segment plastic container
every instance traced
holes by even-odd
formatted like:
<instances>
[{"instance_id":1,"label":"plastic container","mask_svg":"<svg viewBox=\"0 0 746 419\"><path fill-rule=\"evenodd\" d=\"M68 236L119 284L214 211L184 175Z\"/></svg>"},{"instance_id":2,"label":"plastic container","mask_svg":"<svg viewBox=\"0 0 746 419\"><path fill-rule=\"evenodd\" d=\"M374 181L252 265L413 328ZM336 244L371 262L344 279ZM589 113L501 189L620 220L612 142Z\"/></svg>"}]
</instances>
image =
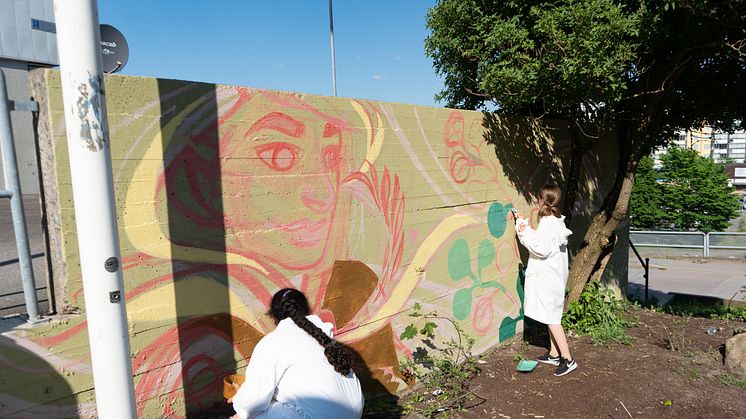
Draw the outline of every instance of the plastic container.
<instances>
[{"instance_id":1,"label":"plastic container","mask_svg":"<svg viewBox=\"0 0 746 419\"><path fill-rule=\"evenodd\" d=\"M245 380L245 376L236 374L232 374L224 377L223 382L223 394L226 400L231 398L237 393L237 388L233 385L237 383L239 387L243 384Z\"/></svg>"},{"instance_id":2,"label":"plastic container","mask_svg":"<svg viewBox=\"0 0 746 419\"><path fill-rule=\"evenodd\" d=\"M518 372L530 372L534 370L538 364L538 361L535 360L521 359L516 368Z\"/></svg>"}]
</instances>

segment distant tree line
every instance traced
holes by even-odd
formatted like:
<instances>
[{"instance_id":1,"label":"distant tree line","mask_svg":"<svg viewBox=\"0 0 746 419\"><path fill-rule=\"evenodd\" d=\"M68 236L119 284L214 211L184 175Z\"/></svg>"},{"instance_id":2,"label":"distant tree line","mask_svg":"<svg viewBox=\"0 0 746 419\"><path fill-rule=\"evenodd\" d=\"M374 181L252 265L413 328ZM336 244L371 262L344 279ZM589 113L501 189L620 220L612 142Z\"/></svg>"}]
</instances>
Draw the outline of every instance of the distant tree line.
<instances>
[{"instance_id":1,"label":"distant tree line","mask_svg":"<svg viewBox=\"0 0 746 419\"><path fill-rule=\"evenodd\" d=\"M630 202L631 227L641 229L671 229L683 231L696 230L705 232L722 231L728 228L730 221L738 215L740 202L732 187L728 186L728 179L724 171L724 164L715 163L712 159L699 155L695 150L673 147L661 156L661 167L656 169L652 158L646 156L642 158L638 166Z\"/></svg>"}]
</instances>

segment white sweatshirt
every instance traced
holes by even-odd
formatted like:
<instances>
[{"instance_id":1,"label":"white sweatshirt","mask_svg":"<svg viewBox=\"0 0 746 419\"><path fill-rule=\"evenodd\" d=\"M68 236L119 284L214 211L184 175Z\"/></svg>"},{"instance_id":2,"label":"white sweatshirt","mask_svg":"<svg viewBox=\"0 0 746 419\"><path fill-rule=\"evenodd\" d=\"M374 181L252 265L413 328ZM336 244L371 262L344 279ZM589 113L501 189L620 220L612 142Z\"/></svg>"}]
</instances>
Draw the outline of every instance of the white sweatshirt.
<instances>
[{"instance_id":1,"label":"white sweatshirt","mask_svg":"<svg viewBox=\"0 0 746 419\"><path fill-rule=\"evenodd\" d=\"M527 220L520 218L517 222L517 233L520 241L529 252L529 260L525 274L526 280L524 288L524 315L545 324L560 324L562 319L565 290L568 274L568 265L567 238L573 233L564 225L564 216L560 218L551 215L542 217L536 230L532 229Z\"/></svg>"},{"instance_id":2,"label":"white sweatshirt","mask_svg":"<svg viewBox=\"0 0 746 419\"><path fill-rule=\"evenodd\" d=\"M359 381L352 371L346 377L335 371L324 355L324 348L312 337L296 325L291 319L287 318L279 322L275 330L262 338L254 349L246 370L246 381L239 389L233 399L233 408L241 419L261 417L294 417L356 419L361 417L363 406L363 399ZM318 316L311 315L306 318L319 327L332 338L332 325L321 321Z\"/></svg>"}]
</instances>

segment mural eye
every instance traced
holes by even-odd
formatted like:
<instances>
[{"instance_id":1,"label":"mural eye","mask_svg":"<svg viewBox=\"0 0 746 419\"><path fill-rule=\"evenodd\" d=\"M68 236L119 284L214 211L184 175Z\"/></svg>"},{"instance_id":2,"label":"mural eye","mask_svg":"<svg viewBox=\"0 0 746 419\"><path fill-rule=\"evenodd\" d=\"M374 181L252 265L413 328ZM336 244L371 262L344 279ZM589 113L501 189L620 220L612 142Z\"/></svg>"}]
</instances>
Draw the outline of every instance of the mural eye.
<instances>
[{"instance_id":1,"label":"mural eye","mask_svg":"<svg viewBox=\"0 0 746 419\"><path fill-rule=\"evenodd\" d=\"M322 150L322 157L325 165L327 169L331 170L335 170L339 168L341 159L340 152L340 146L336 144L325 146Z\"/></svg>"},{"instance_id":2,"label":"mural eye","mask_svg":"<svg viewBox=\"0 0 746 419\"><path fill-rule=\"evenodd\" d=\"M276 142L260 146L255 148L256 153L260 160L270 168L277 171L286 171L291 169L296 163L300 149L296 146L285 142Z\"/></svg>"}]
</instances>

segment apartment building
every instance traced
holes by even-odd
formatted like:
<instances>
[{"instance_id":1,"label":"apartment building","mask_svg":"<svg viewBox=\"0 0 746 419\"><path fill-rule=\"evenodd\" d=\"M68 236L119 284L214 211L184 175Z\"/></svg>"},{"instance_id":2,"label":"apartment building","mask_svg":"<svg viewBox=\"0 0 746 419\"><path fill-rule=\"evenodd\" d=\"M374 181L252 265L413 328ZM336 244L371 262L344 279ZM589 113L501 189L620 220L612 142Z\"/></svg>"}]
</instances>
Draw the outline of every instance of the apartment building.
<instances>
[{"instance_id":1,"label":"apartment building","mask_svg":"<svg viewBox=\"0 0 746 419\"><path fill-rule=\"evenodd\" d=\"M672 141L671 146L693 149L703 156L712 158L715 162L746 163L746 132L742 131L731 133L714 131L709 127L705 127L699 130L690 130L679 133L677 138ZM653 156L656 168L661 166L660 156L666 152L668 147L654 150Z\"/></svg>"}]
</instances>

